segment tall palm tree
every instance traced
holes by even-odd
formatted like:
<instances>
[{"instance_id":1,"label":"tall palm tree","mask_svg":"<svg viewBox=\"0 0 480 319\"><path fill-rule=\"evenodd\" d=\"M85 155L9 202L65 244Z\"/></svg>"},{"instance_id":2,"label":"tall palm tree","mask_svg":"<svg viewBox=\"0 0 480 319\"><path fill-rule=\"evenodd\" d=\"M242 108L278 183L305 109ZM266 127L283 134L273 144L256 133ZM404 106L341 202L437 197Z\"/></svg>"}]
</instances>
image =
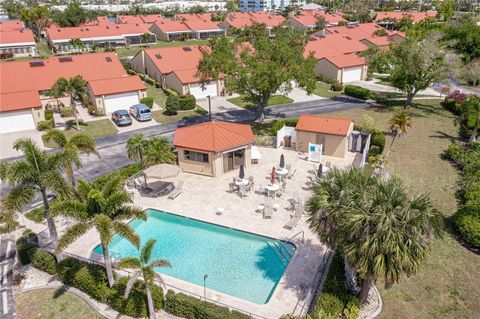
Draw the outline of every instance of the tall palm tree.
<instances>
[{"instance_id":1,"label":"tall palm tree","mask_svg":"<svg viewBox=\"0 0 480 319\"><path fill-rule=\"evenodd\" d=\"M56 81L52 87L52 91L58 92L62 94L68 94L70 101L71 106L72 106L76 124L76 129L80 130L78 118L77 111L74 101L75 97L84 99L83 98L87 93L87 81L83 79L82 75L78 75L68 79L61 77Z\"/></svg>"},{"instance_id":2,"label":"tall palm tree","mask_svg":"<svg viewBox=\"0 0 480 319\"><path fill-rule=\"evenodd\" d=\"M165 163L171 164L175 163L176 156L173 152L172 146L167 138L162 136L156 136L147 140L147 147L144 158L145 166L147 167L158 164Z\"/></svg>"},{"instance_id":3,"label":"tall palm tree","mask_svg":"<svg viewBox=\"0 0 480 319\"><path fill-rule=\"evenodd\" d=\"M473 142L477 141L477 137L480 126L480 98L476 96L470 96L461 106L461 112L460 121L465 122L468 127L472 127L472 132L469 138L469 142Z\"/></svg>"},{"instance_id":4,"label":"tall palm tree","mask_svg":"<svg viewBox=\"0 0 480 319\"><path fill-rule=\"evenodd\" d=\"M147 214L141 209L135 206L129 205L132 201L127 192L122 189L123 183L122 179L118 177L107 182L101 189L97 188L85 181L81 180L78 181L77 189L78 199L67 200L55 203L52 208L52 214L71 217L77 220L77 223L67 229L58 242L55 249L58 252L64 249L89 230L94 227L99 234L109 285L113 286L114 280L111 261L108 246L111 242L115 233L125 238L138 248L140 243L139 238L134 231L125 221L134 218L147 219Z\"/></svg>"},{"instance_id":5,"label":"tall palm tree","mask_svg":"<svg viewBox=\"0 0 480 319\"><path fill-rule=\"evenodd\" d=\"M73 38L69 40L69 44L73 47L81 50L84 48L84 43L80 40L82 39L77 38Z\"/></svg>"},{"instance_id":6,"label":"tall palm tree","mask_svg":"<svg viewBox=\"0 0 480 319\"><path fill-rule=\"evenodd\" d=\"M148 145L148 141L144 138L142 134L137 133L132 136L127 142L126 149L127 147L127 154L129 159L135 161L139 161L142 171L146 167L145 164L144 158L147 151ZM144 174L144 182L147 186L147 180Z\"/></svg>"},{"instance_id":7,"label":"tall palm tree","mask_svg":"<svg viewBox=\"0 0 480 319\"><path fill-rule=\"evenodd\" d=\"M134 285L138 280L140 276L143 276L147 299L149 318L154 319L155 315L153 301L150 288L154 283L154 279L157 278L162 281L159 274L153 269L156 267L172 267L168 260L160 259L151 260L154 247L156 243L156 239L149 239L141 248L139 258L132 257L126 258L122 258L119 262L119 268L135 269L136 270L128 282L125 291L124 298L128 298L130 292Z\"/></svg>"},{"instance_id":8,"label":"tall palm tree","mask_svg":"<svg viewBox=\"0 0 480 319\"><path fill-rule=\"evenodd\" d=\"M77 133L70 137L67 137L64 132L57 129L52 129L47 132L43 137L47 143L51 141L55 143L59 148L71 154L71 160L65 164L65 171L68 179L73 187L75 187L75 178L73 174L73 166L81 167L81 162L79 158L79 153L84 152L88 154L95 154L100 158L99 153L95 150L96 143L94 138L90 135L86 133Z\"/></svg>"},{"instance_id":9,"label":"tall palm tree","mask_svg":"<svg viewBox=\"0 0 480 319\"><path fill-rule=\"evenodd\" d=\"M141 33L140 38L141 42L144 43L147 48L148 46L148 44L152 36L149 32L146 32L142 34Z\"/></svg>"},{"instance_id":10,"label":"tall palm tree","mask_svg":"<svg viewBox=\"0 0 480 319\"><path fill-rule=\"evenodd\" d=\"M388 122L390 134L392 135L392 141L389 150L386 155L387 157L393 148L393 145L397 137L407 134L408 130L411 128L413 120L408 114L407 112L403 111L397 111Z\"/></svg>"},{"instance_id":11,"label":"tall palm tree","mask_svg":"<svg viewBox=\"0 0 480 319\"><path fill-rule=\"evenodd\" d=\"M427 257L432 239L440 234L442 219L440 214L432 205L428 196L424 194L410 198L401 180L395 177L386 181L377 178L376 186L368 188L368 193L352 199L354 203L348 207L348 213L343 216L341 231L344 241L342 249L346 258L355 268L363 279L360 297L362 302L366 301L370 289L377 278L384 278L386 288L399 281L402 275L410 276L418 272L422 263Z\"/></svg>"},{"instance_id":12,"label":"tall palm tree","mask_svg":"<svg viewBox=\"0 0 480 319\"><path fill-rule=\"evenodd\" d=\"M35 142L30 139L19 139L14 144L14 149L23 153L24 159L12 162L8 162L4 161L0 163L0 179L4 182L8 183L12 188L10 192L2 199L2 207L8 211L16 211L20 209L36 197L37 192L41 193L44 209L44 214L47 221L50 238L54 245L57 240L57 233L53 217L50 213L50 205L48 201L47 192L51 191L63 199L71 195L71 189L61 174L61 169L64 167L70 156L63 151L53 153L49 153L39 149Z\"/></svg>"}]
</instances>

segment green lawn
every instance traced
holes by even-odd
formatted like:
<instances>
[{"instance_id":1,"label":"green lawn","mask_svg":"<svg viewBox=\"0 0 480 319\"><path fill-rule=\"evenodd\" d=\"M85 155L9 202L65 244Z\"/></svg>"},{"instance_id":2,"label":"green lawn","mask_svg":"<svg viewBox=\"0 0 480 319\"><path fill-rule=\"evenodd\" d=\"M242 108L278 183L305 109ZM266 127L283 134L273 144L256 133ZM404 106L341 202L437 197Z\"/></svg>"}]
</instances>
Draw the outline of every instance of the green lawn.
<instances>
[{"instance_id":1,"label":"green lawn","mask_svg":"<svg viewBox=\"0 0 480 319\"><path fill-rule=\"evenodd\" d=\"M93 137L96 138L105 136L114 135L118 133L118 131L114 124L108 119L102 119L100 120L92 121L80 124L80 132L84 132L89 134ZM72 136L78 132L75 128L75 124L74 127L69 129L63 132L68 136ZM42 134L42 139L44 142L45 147L55 147L54 143L46 143Z\"/></svg>"},{"instance_id":2,"label":"green lawn","mask_svg":"<svg viewBox=\"0 0 480 319\"><path fill-rule=\"evenodd\" d=\"M155 48L168 47L177 46L200 45L204 45L208 44L208 40L189 40L187 41L173 41L169 42L163 41L159 41L155 44L149 45L148 48ZM117 53L119 57L129 56L133 56L146 47L143 46L131 46L127 48L120 47L122 48L116 48L116 53Z\"/></svg>"},{"instance_id":3,"label":"green lawn","mask_svg":"<svg viewBox=\"0 0 480 319\"><path fill-rule=\"evenodd\" d=\"M286 96L280 95L274 95L269 99L268 104L270 106L285 104L294 102L294 100ZM253 104L252 104L248 102L244 101L244 96L239 96L237 97L228 99L226 100L240 107L245 108L254 108Z\"/></svg>"},{"instance_id":4,"label":"green lawn","mask_svg":"<svg viewBox=\"0 0 480 319\"><path fill-rule=\"evenodd\" d=\"M480 287L479 283L480 273L480 257L461 246L448 231L443 238L435 241L429 257L418 274L409 278L404 278L390 289L385 290L380 280L377 285L381 291L384 303L383 310L379 318L474 318L480 313ZM448 162L441 159L440 155L447 146L458 137L458 128L454 124L454 116L440 108L438 100L415 100L418 106L411 109L413 120L413 126L408 134L400 138L396 143L395 150L389 156L387 167L393 173L401 177L407 184L412 193L424 192L429 193L435 206L447 217L452 215L456 209L455 193L459 179L458 173ZM358 109L332 113L328 115L350 118L358 122L365 115L372 116L378 129L385 130L387 121L400 106L392 106L387 108L378 108ZM387 136L386 149L392 140Z\"/></svg>"},{"instance_id":5,"label":"green lawn","mask_svg":"<svg viewBox=\"0 0 480 319\"><path fill-rule=\"evenodd\" d=\"M36 222L37 223L43 223L45 219L44 210L43 206L39 207L38 207L30 211L25 214L25 217L32 221Z\"/></svg>"},{"instance_id":6,"label":"green lawn","mask_svg":"<svg viewBox=\"0 0 480 319\"><path fill-rule=\"evenodd\" d=\"M144 84L147 86L147 96L151 97L153 98L155 103L161 107L163 108L165 105L165 104L167 97L165 93L161 88L157 88L147 83Z\"/></svg>"},{"instance_id":7,"label":"green lawn","mask_svg":"<svg viewBox=\"0 0 480 319\"><path fill-rule=\"evenodd\" d=\"M178 113L179 114L170 116L163 114L163 110L153 111L153 118L159 123L164 123L176 121L200 116L204 113L205 113L205 110L204 110L198 106L197 105L197 109L193 110L182 111L178 111Z\"/></svg>"},{"instance_id":8,"label":"green lawn","mask_svg":"<svg viewBox=\"0 0 480 319\"><path fill-rule=\"evenodd\" d=\"M341 92L333 92L329 91L331 85L326 83L321 82L317 82L316 87L313 92L313 94L314 94L321 97L330 98L341 95L343 93Z\"/></svg>"},{"instance_id":9,"label":"green lawn","mask_svg":"<svg viewBox=\"0 0 480 319\"><path fill-rule=\"evenodd\" d=\"M37 47L39 54L39 56L43 58L46 57L52 56L53 54L51 50L45 42L41 41L39 42L37 42Z\"/></svg>"},{"instance_id":10,"label":"green lawn","mask_svg":"<svg viewBox=\"0 0 480 319\"><path fill-rule=\"evenodd\" d=\"M18 318L27 319L62 319L105 318L100 315L82 299L71 293L67 292L59 292L54 289L44 289L18 294L16 297L16 310Z\"/></svg>"}]
</instances>

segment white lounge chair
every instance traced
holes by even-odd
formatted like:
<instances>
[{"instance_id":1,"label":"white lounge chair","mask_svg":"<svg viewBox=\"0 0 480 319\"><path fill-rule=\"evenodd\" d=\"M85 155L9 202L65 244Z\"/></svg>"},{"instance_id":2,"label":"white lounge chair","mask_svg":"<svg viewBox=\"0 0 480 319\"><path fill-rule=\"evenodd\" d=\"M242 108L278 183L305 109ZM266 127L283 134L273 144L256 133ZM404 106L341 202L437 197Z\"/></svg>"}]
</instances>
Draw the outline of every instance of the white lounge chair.
<instances>
[{"instance_id":1,"label":"white lounge chair","mask_svg":"<svg viewBox=\"0 0 480 319\"><path fill-rule=\"evenodd\" d=\"M287 175L287 179L293 179L296 171L296 169L292 169L294 170L289 170L288 174Z\"/></svg>"},{"instance_id":2,"label":"white lounge chair","mask_svg":"<svg viewBox=\"0 0 480 319\"><path fill-rule=\"evenodd\" d=\"M271 198L268 197L266 202L264 206L263 214L263 218L266 219L271 219L273 215L273 204Z\"/></svg>"},{"instance_id":3,"label":"white lounge chair","mask_svg":"<svg viewBox=\"0 0 480 319\"><path fill-rule=\"evenodd\" d=\"M183 187L184 181L180 181L176 186L173 192L168 195L168 198L173 200L179 195L183 192Z\"/></svg>"},{"instance_id":4,"label":"white lounge chair","mask_svg":"<svg viewBox=\"0 0 480 319\"><path fill-rule=\"evenodd\" d=\"M284 228L290 230L297 226L297 225L303 214L304 209L303 206L304 205L298 204L295 207L295 211L293 216L288 222L288 223L284 225Z\"/></svg>"}]
</instances>

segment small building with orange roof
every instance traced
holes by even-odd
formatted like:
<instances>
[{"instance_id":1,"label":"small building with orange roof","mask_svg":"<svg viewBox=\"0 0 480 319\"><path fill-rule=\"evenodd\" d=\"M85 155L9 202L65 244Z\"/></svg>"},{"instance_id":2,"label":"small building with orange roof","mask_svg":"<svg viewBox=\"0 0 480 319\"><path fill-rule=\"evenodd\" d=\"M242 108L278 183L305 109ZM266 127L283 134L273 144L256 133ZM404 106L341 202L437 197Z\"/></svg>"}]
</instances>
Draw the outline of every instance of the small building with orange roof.
<instances>
[{"instance_id":1,"label":"small building with orange roof","mask_svg":"<svg viewBox=\"0 0 480 319\"><path fill-rule=\"evenodd\" d=\"M29 29L14 29L6 28L0 30L0 54L7 56L33 56L37 55L37 50L35 40L32 31Z\"/></svg>"},{"instance_id":2,"label":"small building with orange roof","mask_svg":"<svg viewBox=\"0 0 480 319\"><path fill-rule=\"evenodd\" d=\"M184 40L192 38L192 31L183 21L169 20L166 20L153 23L149 30L156 35L158 40L168 41L179 40Z\"/></svg>"},{"instance_id":3,"label":"small building with orange roof","mask_svg":"<svg viewBox=\"0 0 480 319\"><path fill-rule=\"evenodd\" d=\"M290 15L288 20L290 24L294 27L298 29L307 31L315 29L318 22L324 18L326 26L337 26L340 22L347 23L347 19L346 21L341 14L337 13L326 13L320 10L302 10L299 12L292 11Z\"/></svg>"},{"instance_id":4,"label":"small building with orange roof","mask_svg":"<svg viewBox=\"0 0 480 319\"><path fill-rule=\"evenodd\" d=\"M424 12L412 11L390 11L386 12L377 12L375 17L375 21L377 24L387 26L394 25L404 18L409 17L414 24L422 21L426 19L436 19L437 15L437 11L428 11Z\"/></svg>"},{"instance_id":5,"label":"small building with orange roof","mask_svg":"<svg viewBox=\"0 0 480 319\"><path fill-rule=\"evenodd\" d=\"M131 61L132 68L138 72L145 74L159 82L163 88L169 88L181 95L191 94L197 98L204 98L208 96L218 96L223 94L224 90L224 79L212 80L202 84L200 80L196 75L198 69L198 65L203 56L203 52L210 49L205 46L200 46L194 45L192 46L182 46L145 49L136 54Z\"/></svg>"},{"instance_id":6,"label":"small building with orange roof","mask_svg":"<svg viewBox=\"0 0 480 319\"><path fill-rule=\"evenodd\" d=\"M405 33L398 31L391 31L384 28L374 23L361 23L357 24L353 24L345 26L339 26L329 27L324 30L324 35L331 34L335 34L347 36L355 40L359 41L368 46L388 47L390 43L394 42L395 43L403 41L405 38Z\"/></svg>"},{"instance_id":7,"label":"small building with orange roof","mask_svg":"<svg viewBox=\"0 0 480 319\"><path fill-rule=\"evenodd\" d=\"M210 176L221 176L226 172L239 169L242 164L247 170L251 163L251 148L255 141L255 137L249 125L216 121L202 123L176 129L173 141L174 146L178 152L178 162L182 171L192 173Z\"/></svg>"},{"instance_id":8,"label":"small building with orange roof","mask_svg":"<svg viewBox=\"0 0 480 319\"><path fill-rule=\"evenodd\" d=\"M309 143L322 145L322 154L328 156L344 158L348 151L349 143L349 139L353 131L354 123L349 119L328 117L320 115L316 115L302 114L299 119L295 128L296 132L296 150L300 152L308 152Z\"/></svg>"},{"instance_id":9,"label":"small building with orange roof","mask_svg":"<svg viewBox=\"0 0 480 319\"><path fill-rule=\"evenodd\" d=\"M232 34L237 30L241 30L247 27L251 26L255 24L264 24L270 36L274 36L273 28L282 25L286 20L283 16L271 14L267 12L233 12L228 15L226 19L218 25L228 33L226 34Z\"/></svg>"}]
</instances>

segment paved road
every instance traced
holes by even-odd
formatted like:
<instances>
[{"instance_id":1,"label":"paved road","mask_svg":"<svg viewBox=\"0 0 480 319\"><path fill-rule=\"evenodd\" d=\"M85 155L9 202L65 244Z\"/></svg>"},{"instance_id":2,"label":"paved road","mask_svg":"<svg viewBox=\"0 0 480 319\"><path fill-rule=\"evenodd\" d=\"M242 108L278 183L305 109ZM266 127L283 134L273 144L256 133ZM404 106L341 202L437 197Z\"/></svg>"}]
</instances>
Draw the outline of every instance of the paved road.
<instances>
[{"instance_id":1,"label":"paved road","mask_svg":"<svg viewBox=\"0 0 480 319\"><path fill-rule=\"evenodd\" d=\"M102 137L97 139L97 149L100 154L101 158L99 159L94 155L81 154L81 158L83 167L75 171L76 178L91 180L132 163L128 158L125 149L125 144L132 135L136 133L140 133L147 137L158 135L162 135L172 138L175 128L207 120L207 117L197 117L191 119L157 125L135 131L128 132L111 136ZM364 108L369 105L363 102L343 97L339 97L334 99L325 99L287 104L268 108L266 110L266 118L291 118L298 117L302 114L315 114L326 113L345 110L356 108ZM240 109L213 114L213 118L219 120L238 122L253 122L256 118L256 113L251 110ZM1 185L0 195L4 195L10 188L6 185ZM40 202L39 198L30 205L34 206Z\"/></svg>"},{"instance_id":2,"label":"paved road","mask_svg":"<svg viewBox=\"0 0 480 319\"><path fill-rule=\"evenodd\" d=\"M4 238L0 238L0 318L5 319L12 319L16 318L15 307L15 301L13 295L13 275L12 270L15 260L15 245L14 241L6 237L2 237Z\"/></svg>"}]
</instances>

